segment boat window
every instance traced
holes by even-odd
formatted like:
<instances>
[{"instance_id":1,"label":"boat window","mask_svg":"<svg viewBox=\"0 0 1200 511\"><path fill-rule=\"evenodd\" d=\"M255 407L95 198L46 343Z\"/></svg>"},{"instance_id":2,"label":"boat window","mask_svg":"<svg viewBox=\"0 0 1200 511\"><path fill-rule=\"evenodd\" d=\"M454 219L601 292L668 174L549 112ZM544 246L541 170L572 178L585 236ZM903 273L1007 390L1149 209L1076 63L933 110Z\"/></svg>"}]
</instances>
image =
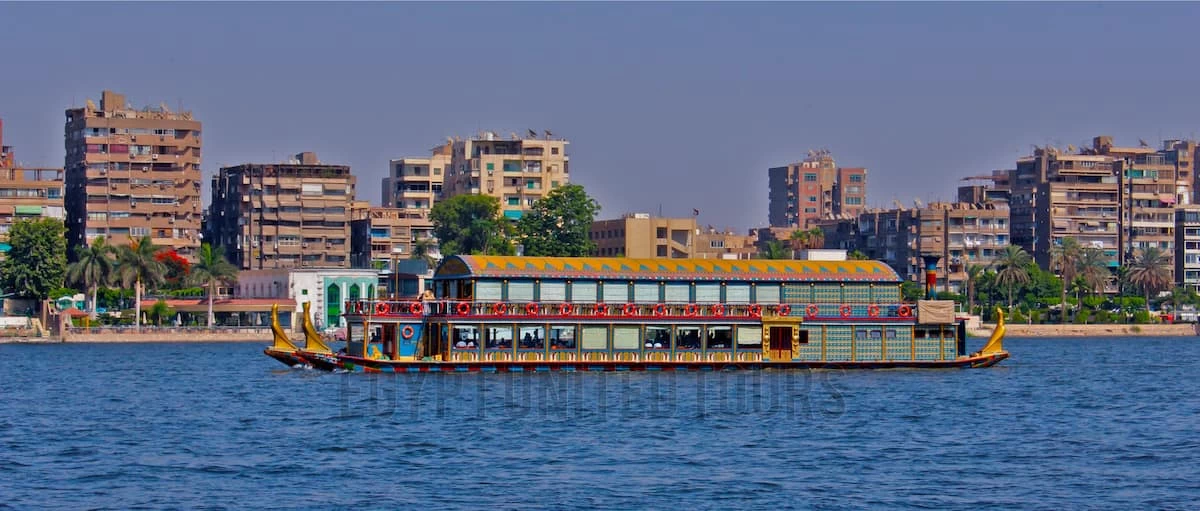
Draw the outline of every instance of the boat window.
<instances>
[{"instance_id":1,"label":"boat window","mask_svg":"<svg viewBox=\"0 0 1200 511\"><path fill-rule=\"evenodd\" d=\"M619 350L637 350L641 348L640 337L640 330L638 326L626 325L621 325L617 326L613 326L613 348Z\"/></svg>"},{"instance_id":2,"label":"boat window","mask_svg":"<svg viewBox=\"0 0 1200 511\"><path fill-rule=\"evenodd\" d=\"M594 281L576 281L571 284L571 302L590 303L596 302L598 295L597 283ZM622 298L621 302L625 302Z\"/></svg>"},{"instance_id":3,"label":"boat window","mask_svg":"<svg viewBox=\"0 0 1200 511\"><path fill-rule=\"evenodd\" d=\"M665 302L670 303L688 303L690 300L689 291L690 293L690 285L686 283L669 283L665 285Z\"/></svg>"},{"instance_id":4,"label":"boat window","mask_svg":"<svg viewBox=\"0 0 1200 511\"><path fill-rule=\"evenodd\" d=\"M639 282L634 284L634 303L657 303L660 301L659 292L659 284L656 282Z\"/></svg>"},{"instance_id":5,"label":"boat window","mask_svg":"<svg viewBox=\"0 0 1200 511\"><path fill-rule=\"evenodd\" d=\"M602 301L609 303L624 303L629 301L629 288L627 282L615 281L605 281L603 285L603 294Z\"/></svg>"},{"instance_id":6,"label":"boat window","mask_svg":"<svg viewBox=\"0 0 1200 511\"><path fill-rule=\"evenodd\" d=\"M678 326L676 329L676 350L699 350L701 347L701 337L700 335L701 327L697 325L689 325L685 326Z\"/></svg>"},{"instance_id":7,"label":"boat window","mask_svg":"<svg viewBox=\"0 0 1200 511\"><path fill-rule=\"evenodd\" d=\"M669 327L659 326L647 326L645 329L645 336L644 348L649 349L662 349L669 350L671 347L671 339Z\"/></svg>"},{"instance_id":8,"label":"boat window","mask_svg":"<svg viewBox=\"0 0 1200 511\"><path fill-rule=\"evenodd\" d=\"M501 301L501 282L497 281L480 281L477 285L477 300L484 301Z\"/></svg>"},{"instance_id":9,"label":"boat window","mask_svg":"<svg viewBox=\"0 0 1200 511\"><path fill-rule=\"evenodd\" d=\"M545 348L545 334L543 326L536 326L530 327L526 326L519 329L520 337L520 342L519 347L522 349L533 349L540 350Z\"/></svg>"},{"instance_id":10,"label":"boat window","mask_svg":"<svg viewBox=\"0 0 1200 511\"><path fill-rule=\"evenodd\" d=\"M552 349L575 349L576 345L575 340L575 325L551 325L549 338Z\"/></svg>"},{"instance_id":11,"label":"boat window","mask_svg":"<svg viewBox=\"0 0 1200 511\"><path fill-rule=\"evenodd\" d=\"M880 340L882 336L882 330L877 328L856 328L855 333L855 340Z\"/></svg>"},{"instance_id":12,"label":"boat window","mask_svg":"<svg viewBox=\"0 0 1200 511\"><path fill-rule=\"evenodd\" d=\"M707 330L706 341L706 349L730 349L732 346L732 340L733 336L732 327L727 325L709 326Z\"/></svg>"},{"instance_id":13,"label":"boat window","mask_svg":"<svg viewBox=\"0 0 1200 511\"><path fill-rule=\"evenodd\" d=\"M528 302L533 301L533 282L529 281L510 281L508 284L508 301L517 302Z\"/></svg>"},{"instance_id":14,"label":"boat window","mask_svg":"<svg viewBox=\"0 0 1200 511\"><path fill-rule=\"evenodd\" d=\"M581 348L585 350L608 350L608 328L604 326L586 325L581 327Z\"/></svg>"},{"instance_id":15,"label":"boat window","mask_svg":"<svg viewBox=\"0 0 1200 511\"><path fill-rule=\"evenodd\" d=\"M487 349L508 349L512 347L513 343L513 330L511 326L504 326L490 325L485 330L485 340Z\"/></svg>"},{"instance_id":16,"label":"boat window","mask_svg":"<svg viewBox=\"0 0 1200 511\"><path fill-rule=\"evenodd\" d=\"M726 287L726 303L749 303L749 284L728 284Z\"/></svg>"},{"instance_id":17,"label":"boat window","mask_svg":"<svg viewBox=\"0 0 1200 511\"><path fill-rule=\"evenodd\" d=\"M453 335L452 339L454 348L470 350L477 348L479 344L479 332L477 327L473 325L455 325L453 328Z\"/></svg>"},{"instance_id":18,"label":"boat window","mask_svg":"<svg viewBox=\"0 0 1200 511\"><path fill-rule=\"evenodd\" d=\"M565 282L560 280L542 281L539 285L539 301L544 302L566 302L566 289Z\"/></svg>"},{"instance_id":19,"label":"boat window","mask_svg":"<svg viewBox=\"0 0 1200 511\"><path fill-rule=\"evenodd\" d=\"M762 346L762 328L755 326L740 326L736 329L738 350L761 350Z\"/></svg>"},{"instance_id":20,"label":"boat window","mask_svg":"<svg viewBox=\"0 0 1200 511\"><path fill-rule=\"evenodd\" d=\"M720 302L720 284L696 284L695 289L696 296L695 301L702 304L716 303Z\"/></svg>"},{"instance_id":21,"label":"boat window","mask_svg":"<svg viewBox=\"0 0 1200 511\"><path fill-rule=\"evenodd\" d=\"M868 339L868 328L856 328L855 331L855 340L864 340Z\"/></svg>"},{"instance_id":22,"label":"boat window","mask_svg":"<svg viewBox=\"0 0 1200 511\"><path fill-rule=\"evenodd\" d=\"M756 298L754 302L761 304L777 304L781 303L780 296L780 288L778 284L761 284L756 286L755 291Z\"/></svg>"},{"instance_id":23,"label":"boat window","mask_svg":"<svg viewBox=\"0 0 1200 511\"><path fill-rule=\"evenodd\" d=\"M898 338L898 334L896 329L887 329L886 331L886 335L888 339L894 339Z\"/></svg>"}]
</instances>

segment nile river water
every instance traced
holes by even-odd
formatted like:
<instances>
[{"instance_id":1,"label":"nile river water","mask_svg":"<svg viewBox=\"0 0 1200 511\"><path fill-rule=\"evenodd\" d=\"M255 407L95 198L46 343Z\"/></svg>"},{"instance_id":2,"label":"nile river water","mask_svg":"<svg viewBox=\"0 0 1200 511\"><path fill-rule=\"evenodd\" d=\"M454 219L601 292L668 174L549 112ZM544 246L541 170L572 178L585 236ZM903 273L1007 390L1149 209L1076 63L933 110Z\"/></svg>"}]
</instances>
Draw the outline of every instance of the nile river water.
<instances>
[{"instance_id":1,"label":"nile river water","mask_svg":"<svg viewBox=\"0 0 1200 511\"><path fill-rule=\"evenodd\" d=\"M212 509L411 508L881 508L1196 509L1200 502L1200 339L1010 339L1005 345L1015 356L998 367L979 370L815 371L705 373L367 375L326 374L284 368L252 344L0 345L0 509Z\"/></svg>"}]
</instances>

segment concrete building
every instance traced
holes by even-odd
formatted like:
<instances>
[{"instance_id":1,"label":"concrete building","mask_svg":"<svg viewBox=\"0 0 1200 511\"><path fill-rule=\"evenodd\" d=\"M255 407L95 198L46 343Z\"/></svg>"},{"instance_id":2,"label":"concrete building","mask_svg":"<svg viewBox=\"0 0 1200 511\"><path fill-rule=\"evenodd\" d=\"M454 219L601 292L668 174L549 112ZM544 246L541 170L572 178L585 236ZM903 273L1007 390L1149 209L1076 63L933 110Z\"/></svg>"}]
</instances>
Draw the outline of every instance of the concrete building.
<instances>
[{"instance_id":1,"label":"concrete building","mask_svg":"<svg viewBox=\"0 0 1200 511\"><path fill-rule=\"evenodd\" d=\"M392 261L398 258L407 259L411 257L418 243L424 242L427 254L434 259L440 259L440 252L429 221L428 211L414 208L385 208L370 207L354 210L352 223L351 262L353 268L371 268L390 271Z\"/></svg>"},{"instance_id":2,"label":"concrete building","mask_svg":"<svg viewBox=\"0 0 1200 511\"><path fill-rule=\"evenodd\" d=\"M405 158L389 160L389 176L383 179L382 202L383 207L429 211L442 192L445 174L450 165L450 155L452 148L450 143L433 149L431 157L425 158Z\"/></svg>"},{"instance_id":3,"label":"concrete building","mask_svg":"<svg viewBox=\"0 0 1200 511\"><path fill-rule=\"evenodd\" d=\"M962 181L970 183L957 188L957 202L976 204L1008 204L1011 196L1011 190L1010 179L1014 169L994 170L990 175L974 176L963 178Z\"/></svg>"},{"instance_id":4,"label":"concrete building","mask_svg":"<svg viewBox=\"0 0 1200 511\"><path fill-rule=\"evenodd\" d=\"M155 245L174 248L183 256L191 258L201 242L201 125L189 111L173 112L164 104L154 108L133 109L123 95L107 90L102 92L99 108L89 99L84 107L65 110L65 202L69 247L85 244L97 236L108 236L110 244L126 244L132 238L149 235Z\"/></svg>"},{"instance_id":5,"label":"concrete building","mask_svg":"<svg viewBox=\"0 0 1200 511\"><path fill-rule=\"evenodd\" d=\"M1174 272L1176 285L1190 288L1194 290L1200 291L1200 206L1191 205L1177 207L1175 211L1175 237Z\"/></svg>"},{"instance_id":6,"label":"concrete building","mask_svg":"<svg viewBox=\"0 0 1200 511\"><path fill-rule=\"evenodd\" d=\"M1050 147L1036 149L1032 156L1020 159L1013 174L1011 201L1011 241L1029 252L1040 267L1049 269L1053 250L1066 237L1074 238L1082 245L1103 250L1112 268L1120 265L1120 185L1117 175L1117 164L1112 156L1100 154L1067 154Z\"/></svg>"},{"instance_id":7,"label":"concrete building","mask_svg":"<svg viewBox=\"0 0 1200 511\"><path fill-rule=\"evenodd\" d=\"M840 217L843 213L853 215L865 210L867 187L867 170L863 168L839 168L828 150L811 151L805 161L768 169L768 220L771 227L788 227L807 228L813 220Z\"/></svg>"},{"instance_id":8,"label":"concrete building","mask_svg":"<svg viewBox=\"0 0 1200 511\"><path fill-rule=\"evenodd\" d=\"M756 245L757 237L752 235L737 234L731 230L720 230L709 226L696 230L694 257L700 259L751 259L754 254L758 252Z\"/></svg>"},{"instance_id":9,"label":"concrete building","mask_svg":"<svg viewBox=\"0 0 1200 511\"><path fill-rule=\"evenodd\" d=\"M304 152L284 164L247 164L222 168L212 181L212 197L206 241L225 248L227 256L233 264L243 270L275 268L350 268L351 215L355 196L355 179L348 166L322 164L314 153Z\"/></svg>"},{"instance_id":10,"label":"concrete building","mask_svg":"<svg viewBox=\"0 0 1200 511\"><path fill-rule=\"evenodd\" d=\"M8 250L7 235L12 223L21 219L44 217L64 220L63 204L64 178L62 169L54 168L22 168L16 165L13 147L3 145L3 125L0 121L0 257Z\"/></svg>"},{"instance_id":11,"label":"concrete building","mask_svg":"<svg viewBox=\"0 0 1200 511\"><path fill-rule=\"evenodd\" d=\"M569 183L569 158L566 152L567 140L556 139L547 131L544 137L538 138L532 130L523 138L514 133L505 139L493 132L486 132L465 140L455 139L450 142L451 161L448 172L444 179L442 196L447 198L462 194L479 194L493 196L500 200L502 215L511 220L518 220L539 199L551 190Z\"/></svg>"},{"instance_id":12,"label":"concrete building","mask_svg":"<svg viewBox=\"0 0 1200 511\"><path fill-rule=\"evenodd\" d=\"M301 325L302 319L297 315L303 311L303 303L309 302L314 325L319 329L330 327L345 327L344 312L345 301L378 296L378 272L368 269L336 269L328 268L316 269L280 268L247 270L239 273L236 296L245 299L275 299L294 300L297 317L292 320L291 325Z\"/></svg>"},{"instance_id":13,"label":"concrete building","mask_svg":"<svg viewBox=\"0 0 1200 511\"><path fill-rule=\"evenodd\" d=\"M645 213L624 214L620 219L600 220L593 222L588 236L597 246L594 256L609 257L652 258L696 258L696 235L697 227L695 218L658 218Z\"/></svg>"}]
</instances>

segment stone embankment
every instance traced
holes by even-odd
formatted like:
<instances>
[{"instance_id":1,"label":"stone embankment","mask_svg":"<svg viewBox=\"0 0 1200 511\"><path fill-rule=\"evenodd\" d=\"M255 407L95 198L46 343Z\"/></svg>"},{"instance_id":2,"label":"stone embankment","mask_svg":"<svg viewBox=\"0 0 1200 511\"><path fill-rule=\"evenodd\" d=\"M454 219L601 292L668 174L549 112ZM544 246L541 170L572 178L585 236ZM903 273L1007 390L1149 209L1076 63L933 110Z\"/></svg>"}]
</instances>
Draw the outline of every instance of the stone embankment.
<instances>
[{"instance_id":1,"label":"stone embankment","mask_svg":"<svg viewBox=\"0 0 1200 511\"><path fill-rule=\"evenodd\" d=\"M1194 336L1198 334L1197 324L1144 324L1140 325L1122 324L1069 324L1065 325L1047 324L1022 324L1006 323L1006 337L1086 337L1117 336ZM989 337L995 325L989 324L984 324L977 328L968 331L972 336Z\"/></svg>"}]
</instances>

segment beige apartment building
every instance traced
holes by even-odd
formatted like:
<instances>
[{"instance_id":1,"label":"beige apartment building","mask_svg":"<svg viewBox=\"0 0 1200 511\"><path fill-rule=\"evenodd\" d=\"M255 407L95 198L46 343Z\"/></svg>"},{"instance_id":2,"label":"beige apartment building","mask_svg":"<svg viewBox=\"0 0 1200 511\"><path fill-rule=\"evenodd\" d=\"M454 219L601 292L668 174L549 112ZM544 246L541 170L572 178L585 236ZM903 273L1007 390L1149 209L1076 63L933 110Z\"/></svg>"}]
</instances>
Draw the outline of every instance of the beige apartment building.
<instances>
[{"instance_id":1,"label":"beige apartment building","mask_svg":"<svg viewBox=\"0 0 1200 511\"><path fill-rule=\"evenodd\" d=\"M364 207L355 209L352 222L352 245L351 263L354 268L363 268L390 269L393 260L411 258L416 245L423 240L427 241L429 255L436 259L439 253L427 210L412 208Z\"/></svg>"},{"instance_id":2,"label":"beige apartment building","mask_svg":"<svg viewBox=\"0 0 1200 511\"><path fill-rule=\"evenodd\" d=\"M937 274L938 290L962 293L966 291L967 267L974 265L987 267L993 264L1009 244L1009 209L1003 205L980 205L969 203L934 203L922 208L914 210L909 223L909 235L908 266L906 274L919 282L924 271L922 256L935 256L939 258Z\"/></svg>"},{"instance_id":3,"label":"beige apartment building","mask_svg":"<svg viewBox=\"0 0 1200 511\"><path fill-rule=\"evenodd\" d=\"M812 221L846 216L852 217L866 210L867 170L863 168L839 168L828 150L810 151L806 160L785 166L768 169L768 220L771 227L786 227L809 228Z\"/></svg>"},{"instance_id":4,"label":"beige apartment building","mask_svg":"<svg viewBox=\"0 0 1200 511\"><path fill-rule=\"evenodd\" d=\"M719 230L707 225L707 227L696 230L694 257L698 259L751 259L758 251L756 244L758 240L757 236L736 233L731 230Z\"/></svg>"},{"instance_id":5,"label":"beige apartment building","mask_svg":"<svg viewBox=\"0 0 1200 511\"><path fill-rule=\"evenodd\" d=\"M444 182L442 197L447 198L463 194L479 194L493 196L500 200L502 217L516 221L550 190L567 184L569 180L569 157L566 153L567 140L555 138L547 131L541 139L531 129L524 138L514 133L505 138L493 132L485 132L465 140L455 138L450 144L451 161Z\"/></svg>"},{"instance_id":6,"label":"beige apartment building","mask_svg":"<svg viewBox=\"0 0 1200 511\"><path fill-rule=\"evenodd\" d=\"M405 158L389 160L389 176L383 179L382 199L381 204L388 208L411 209L429 211L442 192L445 174L451 165L450 158L452 147L450 143L433 149L431 157L425 158Z\"/></svg>"},{"instance_id":7,"label":"beige apartment building","mask_svg":"<svg viewBox=\"0 0 1200 511\"><path fill-rule=\"evenodd\" d=\"M4 243L13 222L23 219L32 219L42 217L64 219L63 201L64 185L63 169L53 168L23 168L16 165L13 147L3 145L3 124L0 120L0 258L9 247Z\"/></svg>"},{"instance_id":8,"label":"beige apartment building","mask_svg":"<svg viewBox=\"0 0 1200 511\"><path fill-rule=\"evenodd\" d=\"M696 238L697 226L695 218L658 218L645 213L631 213L616 219L593 221L588 237L596 244L596 251L593 255L604 257L652 258L695 258L697 253L696 246Z\"/></svg>"},{"instance_id":9,"label":"beige apartment building","mask_svg":"<svg viewBox=\"0 0 1200 511\"><path fill-rule=\"evenodd\" d=\"M105 90L98 106L89 99L84 107L67 109L65 128L65 204L69 245L73 247L90 242L95 237L106 236L111 244L126 244L132 238L149 235L155 245L175 248L180 254L190 258L201 243L201 123L188 111L173 112L165 105L136 109L128 104L124 95Z\"/></svg>"},{"instance_id":10,"label":"beige apartment building","mask_svg":"<svg viewBox=\"0 0 1200 511\"><path fill-rule=\"evenodd\" d=\"M348 166L322 164L314 153L305 152L282 164L247 164L222 168L212 180L213 195L205 239L214 245L223 246L231 262L242 269L293 268L350 268L352 210L355 206L355 179Z\"/></svg>"}]
</instances>

